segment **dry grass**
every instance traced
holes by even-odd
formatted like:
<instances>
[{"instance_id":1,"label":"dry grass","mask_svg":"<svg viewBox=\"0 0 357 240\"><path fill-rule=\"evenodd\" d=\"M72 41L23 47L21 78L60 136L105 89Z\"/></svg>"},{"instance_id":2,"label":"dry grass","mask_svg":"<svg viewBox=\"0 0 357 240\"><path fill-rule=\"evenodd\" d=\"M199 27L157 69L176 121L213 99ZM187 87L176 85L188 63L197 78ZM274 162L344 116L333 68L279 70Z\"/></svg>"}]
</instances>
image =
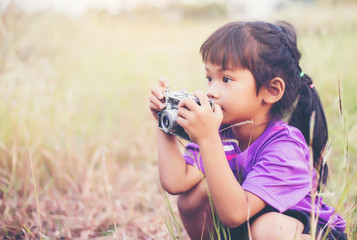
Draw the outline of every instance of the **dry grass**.
<instances>
[{"instance_id":1,"label":"dry grass","mask_svg":"<svg viewBox=\"0 0 357 240\"><path fill-rule=\"evenodd\" d=\"M116 41L131 42L119 31L114 39L98 38L87 43L88 39L97 38L91 27L105 28L105 26L95 26L101 18L97 16L90 16L83 19L69 19L63 16L47 15L27 16L16 11L11 11L1 19L1 68L0 81L1 103L0 110L2 114L0 129L0 239L11 239L170 239L169 233L162 220L166 215L166 204L156 179L155 148L154 139L151 127L153 123L148 111L137 104L143 100L141 95L149 88L132 82L131 70L126 68L133 62L117 64L122 60L132 61L128 52L111 53L111 45L124 44ZM115 26L103 30L107 36ZM91 25L82 29L83 24ZM121 52L122 45L116 50Z\"/></svg>"},{"instance_id":2,"label":"dry grass","mask_svg":"<svg viewBox=\"0 0 357 240\"><path fill-rule=\"evenodd\" d=\"M155 126L148 110L147 100L150 86L162 74L169 76L173 89L184 88L191 90L198 88L204 89L204 76L198 52L201 42L215 29L226 21L161 21L136 18L126 19L93 13L74 19L52 14L41 14L27 15L12 9L1 16L0 31L0 239L171 239L163 219L171 217L156 177L156 159ZM342 20L336 21L326 29L325 23L330 21L327 16L312 26L289 15L302 33L305 61L304 71L325 82L317 81L331 126L331 135L335 137L334 149L329 160L332 172L329 190L337 195L325 198L347 219L350 238L356 234L356 186L349 184L357 181L356 159L357 101L354 91L356 71L351 67L357 49L352 41L357 33L356 19L338 12ZM341 80L343 102L346 119L345 129L341 129L341 120L338 113L338 92L336 79L339 74ZM347 133L349 137L349 151L350 165L347 171L343 155ZM336 59L340 64L339 68L331 67ZM324 16L331 12L331 8L326 8ZM174 206L175 197L168 197ZM357 9L353 6L339 9Z\"/></svg>"}]
</instances>

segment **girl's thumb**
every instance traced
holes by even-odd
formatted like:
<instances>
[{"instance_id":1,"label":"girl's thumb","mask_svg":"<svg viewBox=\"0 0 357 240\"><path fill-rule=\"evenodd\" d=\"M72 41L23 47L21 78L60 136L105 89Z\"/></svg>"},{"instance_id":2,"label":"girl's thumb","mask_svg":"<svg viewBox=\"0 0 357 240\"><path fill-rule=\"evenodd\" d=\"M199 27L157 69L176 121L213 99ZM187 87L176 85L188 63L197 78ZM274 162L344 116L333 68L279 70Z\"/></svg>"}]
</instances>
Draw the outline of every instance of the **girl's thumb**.
<instances>
[{"instance_id":1,"label":"girl's thumb","mask_svg":"<svg viewBox=\"0 0 357 240\"><path fill-rule=\"evenodd\" d=\"M222 119L223 117L223 115L222 110L220 106L221 105L215 104L214 107L214 111L215 115L217 115L221 117Z\"/></svg>"}]
</instances>

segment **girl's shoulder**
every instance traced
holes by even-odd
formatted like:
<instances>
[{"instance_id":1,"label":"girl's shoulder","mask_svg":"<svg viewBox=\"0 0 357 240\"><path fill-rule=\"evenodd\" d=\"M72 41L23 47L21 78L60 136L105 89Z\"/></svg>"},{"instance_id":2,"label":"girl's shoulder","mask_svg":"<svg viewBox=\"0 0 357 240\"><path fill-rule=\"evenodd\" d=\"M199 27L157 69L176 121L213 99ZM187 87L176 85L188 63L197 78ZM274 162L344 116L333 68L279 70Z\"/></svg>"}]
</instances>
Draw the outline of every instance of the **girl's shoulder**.
<instances>
[{"instance_id":1,"label":"girl's shoulder","mask_svg":"<svg viewBox=\"0 0 357 240\"><path fill-rule=\"evenodd\" d=\"M279 142L281 145L284 141L289 142L294 142L300 145L304 148L308 148L304 137L300 130L295 127L290 125L281 119L276 121L271 121L268 125L265 130L250 146L250 150L258 151L268 145L275 144L273 143ZM232 132L232 129L226 126L222 125L220 128L220 135L223 142L226 142L230 140L235 139Z\"/></svg>"},{"instance_id":2,"label":"girl's shoulder","mask_svg":"<svg viewBox=\"0 0 357 240\"><path fill-rule=\"evenodd\" d=\"M285 139L291 141L295 141L300 142L306 146L306 142L304 137L300 130L293 126L292 126L285 122L281 120L278 121L272 122L268 125L268 126L264 133L261 135L265 135L265 140L273 139L278 140Z\"/></svg>"},{"instance_id":3,"label":"girl's shoulder","mask_svg":"<svg viewBox=\"0 0 357 240\"><path fill-rule=\"evenodd\" d=\"M304 137L300 130L292 126L281 120L282 121L271 122L268 126L264 132L253 144L255 145L254 148L256 155L260 155L260 154L272 151L276 151L288 153L292 151L296 152L297 151L303 153L308 156L309 152L309 149Z\"/></svg>"},{"instance_id":4,"label":"girl's shoulder","mask_svg":"<svg viewBox=\"0 0 357 240\"><path fill-rule=\"evenodd\" d=\"M255 147L251 154L252 163L255 164L260 163L261 165L268 166L275 168L279 168L282 166L293 166L300 169L298 172L303 176L309 176L308 166L309 158L309 148L302 133L296 128L283 121L277 121L270 124L262 135L259 143Z\"/></svg>"}]
</instances>

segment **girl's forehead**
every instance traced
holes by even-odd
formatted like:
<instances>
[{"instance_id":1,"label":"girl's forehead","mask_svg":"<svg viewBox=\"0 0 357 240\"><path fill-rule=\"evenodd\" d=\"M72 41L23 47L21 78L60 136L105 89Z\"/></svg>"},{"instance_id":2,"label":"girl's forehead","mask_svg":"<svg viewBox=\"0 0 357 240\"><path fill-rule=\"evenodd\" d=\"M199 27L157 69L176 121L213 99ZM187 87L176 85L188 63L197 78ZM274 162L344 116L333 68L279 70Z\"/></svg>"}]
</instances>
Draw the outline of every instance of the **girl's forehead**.
<instances>
[{"instance_id":1,"label":"girl's forehead","mask_svg":"<svg viewBox=\"0 0 357 240\"><path fill-rule=\"evenodd\" d=\"M241 67L233 67L235 66L229 67L224 67L221 65L215 64L210 62L206 62L208 63L205 63L205 68L206 72L210 73L211 72L232 72L243 71L247 70L250 71L249 69Z\"/></svg>"},{"instance_id":2,"label":"girl's forehead","mask_svg":"<svg viewBox=\"0 0 357 240\"><path fill-rule=\"evenodd\" d=\"M223 66L220 64L218 64L210 62L206 62L205 64L205 68L207 71L214 70L221 71L230 70L234 70L237 69L233 67Z\"/></svg>"},{"instance_id":3,"label":"girl's forehead","mask_svg":"<svg viewBox=\"0 0 357 240\"><path fill-rule=\"evenodd\" d=\"M205 61L207 62L204 62L206 72L207 71L213 70L222 71L232 71L245 69L241 64L237 64L231 61L227 62L227 61L214 62L210 61Z\"/></svg>"},{"instance_id":4,"label":"girl's forehead","mask_svg":"<svg viewBox=\"0 0 357 240\"><path fill-rule=\"evenodd\" d=\"M253 63L256 58L256 52L252 47L253 43L248 46L241 46L239 45L235 46L222 44L218 50L218 48L206 49L206 52L202 55L202 59L204 63L211 63L215 65L218 65L225 69L232 68L230 69L243 68L250 68L254 65Z\"/></svg>"},{"instance_id":5,"label":"girl's forehead","mask_svg":"<svg viewBox=\"0 0 357 240\"><path fill-rule=\"evenodd\" d=\"M220 65L224 68L243 68L252 69L256 64L257 58L259 58L259 53L258 44L254 38L248 34L248 35L243 31L235 31L235 29L228 29L227 31L220 34L216 34L212 37L211 37L202 45L200 50L202 57L203 62L210 62L216 65Z\"/></svg>"}]
</instances>

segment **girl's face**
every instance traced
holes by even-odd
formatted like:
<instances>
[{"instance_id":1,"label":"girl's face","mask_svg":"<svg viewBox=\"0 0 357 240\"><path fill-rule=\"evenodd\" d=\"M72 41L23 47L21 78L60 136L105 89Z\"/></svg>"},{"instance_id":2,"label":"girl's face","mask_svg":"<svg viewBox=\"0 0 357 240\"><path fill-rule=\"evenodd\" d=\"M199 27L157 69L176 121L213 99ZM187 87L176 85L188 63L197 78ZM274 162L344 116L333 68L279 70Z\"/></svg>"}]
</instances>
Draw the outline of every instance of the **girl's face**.
<instances>
[{"instance_id":1,"label":"girl's face","mask_svg":"<svg viewBox=\"0 0 357 240\"><path fill-rule=\"evenodd\" d=\"M263 96L262 91L256 92L256 85L255 80L251 72L246 69L231 69L229 68L223 69L222 66L206 63L205 65L208 82L208 87L207 94L209 98L215 101L215 103L221 106L223 114L223 120L222 124L233 124L248 120L253 120L260 115L261 115L263 102Z\"/></svg>"}]
</instances>

